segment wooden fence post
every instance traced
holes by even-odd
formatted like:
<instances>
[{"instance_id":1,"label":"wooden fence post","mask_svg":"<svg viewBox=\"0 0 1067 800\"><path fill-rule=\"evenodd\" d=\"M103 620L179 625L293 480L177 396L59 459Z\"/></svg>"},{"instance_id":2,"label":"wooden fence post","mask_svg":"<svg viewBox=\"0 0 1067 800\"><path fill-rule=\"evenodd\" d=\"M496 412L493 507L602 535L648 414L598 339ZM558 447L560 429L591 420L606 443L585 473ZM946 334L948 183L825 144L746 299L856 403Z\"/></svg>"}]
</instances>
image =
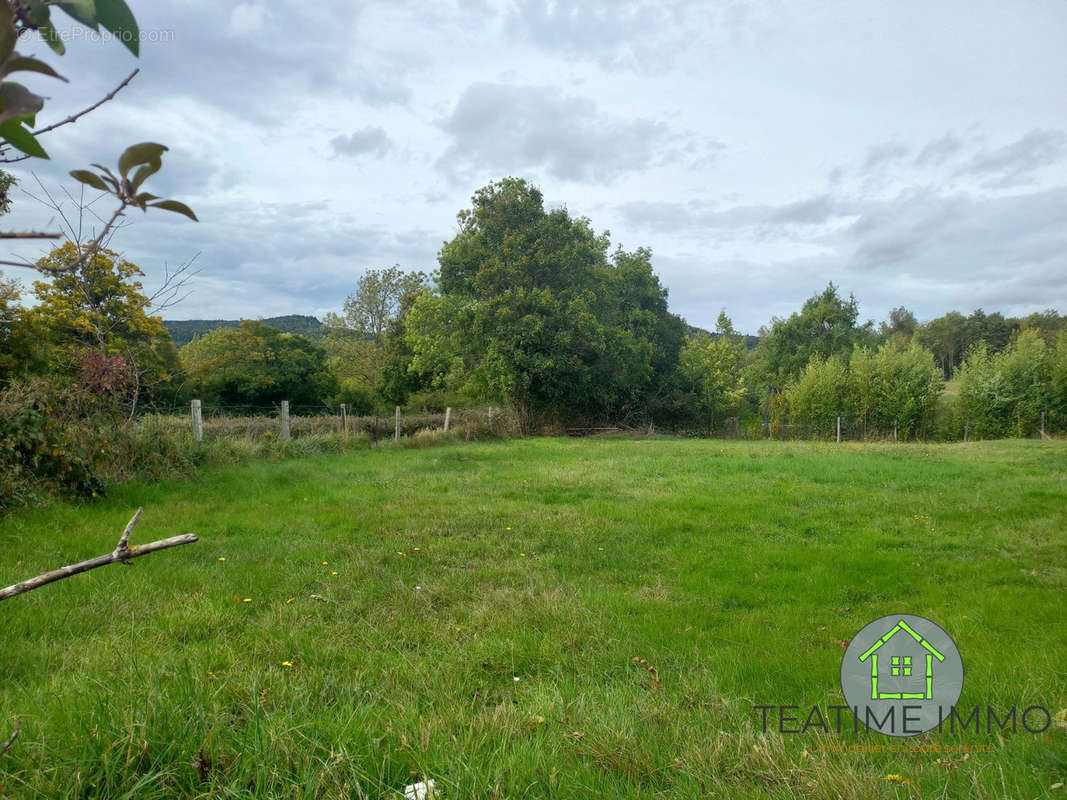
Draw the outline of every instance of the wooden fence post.
<instances>
[{"instance_id":1,"label":"wooden fence post","mask_svg":"<svg viewBox=\"0 0 1067 800\"><path fill-rule=\"evenodd\" d=\"M280 436L281 440L285 441L290 439L290 425L289 400L281 400L280 423Z\"/></svg>"},{"instance_id":2,"label":"wooden fence post","mask_svg":"<svg viewBox=\"0 0 1067 800\"><path fill-rule=\"evenodd\" d=\"M452 411L451 407L447 407L445 412L444 429L445 432L448 432L450 428L451 418L451 413Z\"/></svg>"},{"instance_id":3,"label":"wooden fence post","mask_svg":"<svg viewBox=\"0 0 1067 800\"><path fill-rule=\"evenodd\" d=\"M894 420L894 442L898 442L898 425L897 420Z\"/></svg>"},{"instance_id":4,"label":"wooden fence post","mask_svg":"<svg viewBox=\"0 0 1067 800\"><path fill-rule=\"evenodd\" d=\"M399 442L400 435L401 409L398 405L395 410L395 431L394 440Z\"/></svg>"},{"instance_id":5,"label":"wooden fence post","mask_svg":"<svg viewBox=\"0 0 1067 800\"><path fill-rule=\"evenodd\" d=\"M970 423L968 421L965 425L963 441L966 442L968 441Z\"/></svg>"},{"instance_id":6,"label":"wooden fence post","mask_svg":"<svg viewBox=\"0 0 1067 800\"><path fill-rule=\"evenodd\" d=\"M1041 422L1040 433L1043 440L1046 435L1045 431L1046 423L1046 412L1042 410L1041 415Z\"/></svg>"},{"instance_id":7,"label":"wooden fence post","mask_svg":"<svg viewBox=\"0 0 1067 800\"><path fill-rule=\"evenodd\" d=\"M836 423L836 442L839 443L841 442L841 420L840 416L837 416Z\"/></svg>"},{"instance_id":8,"label":"wooden fence post","mask_svg":"<svg viewBox=\"0 0 1067 800\"><path fill-rule=\"evenodd\" d=\"M202 441L203 434L202 411L202 403L200 399L192 399L191 404L192 430L194 441L198 442Z\"/></svg>"},{"instance_id":9,"label":"wooden fence post","mask_svg":"<svg viewBox=\"0 0 1067 800\"><path fill-rule=\"evenodd\" d=\"M340 405L340 410L341 430L343 435L347 436L348 431L347 422L347 415L346 404L342 403Z\"/></svg>"},{"instance_id":10,"label":"wooden fence post","mask_svg":"<svg viewBox=\"0 0 1067 800\"><path fill-rule=\"evenodd\" d=\"M488 423L490 427L492 425L493 415L493 407L489 405L488 410Z\"/></svg>"}]
</instances>

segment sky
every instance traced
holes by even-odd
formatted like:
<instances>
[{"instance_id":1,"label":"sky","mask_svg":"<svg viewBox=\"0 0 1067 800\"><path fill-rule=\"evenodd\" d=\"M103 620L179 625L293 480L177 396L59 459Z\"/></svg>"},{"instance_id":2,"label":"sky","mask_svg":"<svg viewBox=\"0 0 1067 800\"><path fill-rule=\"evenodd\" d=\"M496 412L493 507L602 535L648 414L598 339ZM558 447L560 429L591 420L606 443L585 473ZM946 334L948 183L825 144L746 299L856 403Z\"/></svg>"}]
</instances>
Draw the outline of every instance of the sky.
<instances>
[{"instance_id":1,"label":"sky","mask_svg":"<svg viewBox=\"0 0 1067 800\"><path fill-rule=\"evenodd\" d=\"M71 83L34 75L26 83L49 98L38 123L57 121L108 93L136 66L142 70L129 86L97 111L40 139L52 158L11 165L23 191L79 192L66 172L96 162L113 164L126 144L157 140L170 148L146 190L190 204L201 222L164 212L131 212L111 245L144 270L146 288L158 285L165 271L196 257L191 293L167 318L250 318L338 311L365 270L393 265L431 271L441 244L457 233L456 216L478 188L506 176L524 177L540 188L548 204L587 218L627 250L647 245L673 311L699 327L712 328L721 308L747 333L791 313L831 281L858 299L862 319L881 320L902 304L923 320L974 307L1014 315L1067 306L1067 9L1062 0L817 2L548 2L544 0L425 2L130 0L143 32L139 60L117 43L68 26L67 54L60 59L29 38L19 50L46 57ZM17 188L6 228L59 229L59 216ZM18 242L0 257L35 260L48 249L39 242ZM32 282L33 271L5 266L6 276ZM88 213L85 229L101 223Z\"/></svg>"}]
</instances>

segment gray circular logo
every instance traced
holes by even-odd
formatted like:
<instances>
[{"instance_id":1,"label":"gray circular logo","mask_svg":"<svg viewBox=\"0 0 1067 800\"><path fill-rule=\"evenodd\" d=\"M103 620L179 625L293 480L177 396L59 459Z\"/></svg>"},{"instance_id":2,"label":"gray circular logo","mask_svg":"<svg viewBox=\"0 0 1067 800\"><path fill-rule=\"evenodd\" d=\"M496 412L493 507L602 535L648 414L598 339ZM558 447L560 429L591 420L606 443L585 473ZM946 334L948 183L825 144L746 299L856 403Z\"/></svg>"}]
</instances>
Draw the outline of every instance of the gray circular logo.
<instances>
[{"instance_id":1,"label":"gray circular logo","mask_svg":"<svg viewBox=\"0 0 1067 800\"><path fill-rule=\"evenodd\" d=\"M962 691L964 676L962 660L955 643L943 629L928 619L910 614L884 616L870 623L860 630L847 646L841 664L841 684L845 699L858 721L873 731L900 737L916 735L937 727L943 720L947 722Z\"/></svg>"}]
</instances>

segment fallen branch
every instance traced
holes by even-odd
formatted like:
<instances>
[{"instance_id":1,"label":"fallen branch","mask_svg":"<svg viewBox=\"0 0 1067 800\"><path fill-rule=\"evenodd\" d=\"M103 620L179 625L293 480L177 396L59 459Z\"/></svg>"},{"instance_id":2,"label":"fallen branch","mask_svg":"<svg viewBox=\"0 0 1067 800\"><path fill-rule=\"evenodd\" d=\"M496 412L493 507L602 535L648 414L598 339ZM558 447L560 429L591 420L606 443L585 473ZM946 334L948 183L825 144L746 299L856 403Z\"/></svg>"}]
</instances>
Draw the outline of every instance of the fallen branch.
<instances>
[{"instance_id":1,"label":"fallen branch","mask_svg":"<svg viewBox=\"0 0 1067 800\"><path fill-rule=\"evenodd\" d=\"M36 589L53 582L100 567L119 562L129 565L131 560L154 552L198 541L196 534L188 533L138 546L129 546L129 538L144 509L139 508L128 523L114 551L104 555L44 573L34 578L0 589L0 601Z\"/></svg>"},{"instance_id":2,"label":"fallen branch","mask_svg":"<svg viewBox=\"0 0 1067 800\"><path fill-rule=\"evenodd\" d=\"M14 731L0 750L0 755L2 755L11 749L14 742L19 735L21 730L21 721L17 720Z\"/></svg>"}]
</instances>

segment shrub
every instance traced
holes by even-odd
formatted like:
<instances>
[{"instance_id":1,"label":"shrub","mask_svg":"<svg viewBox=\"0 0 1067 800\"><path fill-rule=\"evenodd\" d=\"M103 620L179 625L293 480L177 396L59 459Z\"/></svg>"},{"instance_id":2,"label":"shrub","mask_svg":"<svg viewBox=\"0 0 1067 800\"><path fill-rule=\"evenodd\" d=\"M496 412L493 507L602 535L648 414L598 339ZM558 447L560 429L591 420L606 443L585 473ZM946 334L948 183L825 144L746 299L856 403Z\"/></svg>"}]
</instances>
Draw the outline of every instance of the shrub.
<instances>
[{"instance_id":1,"label":"shrub","mask_svg":"<svg viewBox=\"0 0 1067 800\"><path fill-rule=\"evenodd\" d=\"M0 510L34 501L42 488L78 496L92 496L103 491L103 481L93 463L91 445L98 437L99 429L107 423L106 416L99 404L91 395L72 386L52 379L36 379L11 386L0 393Z\"/></svg>"}]
</instances>

